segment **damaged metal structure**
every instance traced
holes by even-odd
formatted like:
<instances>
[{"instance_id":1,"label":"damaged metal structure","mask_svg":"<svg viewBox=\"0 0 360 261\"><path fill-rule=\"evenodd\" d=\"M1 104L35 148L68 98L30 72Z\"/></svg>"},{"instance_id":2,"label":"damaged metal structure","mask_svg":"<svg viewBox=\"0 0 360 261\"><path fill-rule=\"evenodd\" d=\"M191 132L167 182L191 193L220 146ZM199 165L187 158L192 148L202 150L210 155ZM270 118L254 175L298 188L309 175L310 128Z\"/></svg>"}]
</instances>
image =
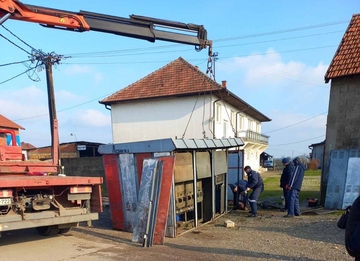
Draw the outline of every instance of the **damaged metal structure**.
<instances>
[{"instance_id":1,"label":"damaged metal structure","mask_svg":"<svg viewBox=\"0 0 360 261\"><path fill-rule=\"evenodd\" d=\"M236 180L242 177L242 152L241 148L244 144L241 138L215 139L170 139L164 139L104 145L99 146L99 152L103 156L113 228L133 233L133 241L140 241L147 246L164 243L164 237L174 237L214 219L227 211L228 185L228 171L233 172L232 179Z\"/></svg>"}]
</instances>

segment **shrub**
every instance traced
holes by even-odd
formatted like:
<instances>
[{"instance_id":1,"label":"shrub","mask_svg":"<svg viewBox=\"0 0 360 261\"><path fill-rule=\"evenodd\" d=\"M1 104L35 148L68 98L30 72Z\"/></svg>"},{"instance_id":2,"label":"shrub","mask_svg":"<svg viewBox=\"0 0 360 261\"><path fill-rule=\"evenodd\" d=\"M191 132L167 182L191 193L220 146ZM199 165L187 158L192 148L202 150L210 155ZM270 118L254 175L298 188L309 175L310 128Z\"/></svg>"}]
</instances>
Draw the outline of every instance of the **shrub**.
<instances>
[{"instance_id":1,"label":"shrub","mask_svg":"<svg viewBox=\"0 0 360 261\"><path fill-rule=\"evenodd\" d=\"M317 159L312 159L308 164L308 169L313 170L319 169L318 168L319 164L319 160Z\"/></svg>"}]
</instances>

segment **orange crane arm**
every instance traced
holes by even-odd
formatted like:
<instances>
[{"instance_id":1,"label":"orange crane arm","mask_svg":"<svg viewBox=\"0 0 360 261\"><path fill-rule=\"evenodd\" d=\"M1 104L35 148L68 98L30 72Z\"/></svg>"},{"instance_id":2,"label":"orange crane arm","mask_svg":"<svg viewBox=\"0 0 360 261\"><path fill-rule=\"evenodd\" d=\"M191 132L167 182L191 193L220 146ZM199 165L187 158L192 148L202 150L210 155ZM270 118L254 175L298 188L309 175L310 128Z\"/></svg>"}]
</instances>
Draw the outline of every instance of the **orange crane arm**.
<instances>
[{"instance_id":1,"label":"orange crane arm","mask_svg":"<svg viewBox=\"0 0 360 261\"><path fill-rule=\"evenodd\" d=\"M192 45L199 51L205 48L209 47L209 57L212 53L212 41L207 39L207 30L201 25L189 24L135 15L131 15L130 18L126 18L84 11L76 12L72 12L25 4L17 0L0 0L0 24L4 23L7 19L11 19L28 22L38 23L42 26L57 29L70 30L79 32L90 31L96 31L106 33L110 33L123 36L128 37L146 40L153 42L159 40L185 44Z\"/></svg>"}]
</instances>

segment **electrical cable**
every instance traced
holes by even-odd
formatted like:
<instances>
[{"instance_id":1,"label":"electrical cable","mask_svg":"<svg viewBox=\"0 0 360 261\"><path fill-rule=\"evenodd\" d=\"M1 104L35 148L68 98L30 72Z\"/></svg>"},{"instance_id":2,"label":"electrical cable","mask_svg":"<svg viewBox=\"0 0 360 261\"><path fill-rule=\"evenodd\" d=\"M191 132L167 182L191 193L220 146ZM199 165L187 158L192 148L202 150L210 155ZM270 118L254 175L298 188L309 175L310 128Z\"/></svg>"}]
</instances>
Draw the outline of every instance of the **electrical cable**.
<instances>
[{"instance_id":1,"label":"electrical cable","mask_svg":"<svg viewBox=\"0 0 360 261\"><path fill-rule=\"evenodd\" d=\"M0 64L0 67L9 66L10 65L21 64L27 62L31 62L31 60L25 60L23 61L13 62L5 64Z\"/></svg>"},{"instance_id":2,"label":"electrical cable","mask_svg":"<svg viewBox=\"0 0 360 261\"><path fill-rule=\"evenodd\" d=\"M294 142L282 144L270 145L269 146L269 147L278 146L282 146L295 144L305 142L310 140L317 139L321 137L323 137L326 135L322 135L320 136L304 140Z\"/></svg>"},{"instance_id":3,"label":"electrical cable","mask_svg":"<svg viewBox=\"0 0 360 261\"><path fill-rule=\"evenodd\" d=\"M33 50L37 50L31 46L31 45L27 43L19 37L13 33L13 32L8 29L3 25L1 25L3 28L16 38L24 44Z\"/></svg>"},{"instance_id":4,"label":"electrical cable","mask_svg":"<svg viewBox=\"0 0 360 261\"><path fill-rule=\"evenodd\" d=\"M308 118L299 122L293 123L295 124L288 125L284 127L277 129L262 133L265 134L267 134L281 130L297 125L305 122L320 116L327 113L329 111L325 111L327 112L324 112L315 116Z\"/></svg>"},{"instance_id":5,"label":"electrical cable","mask_svg":"<svg viewBox=\"0 0 360 261\"><path fill-rule=\"evenodd\" d=\"M19 74L4 81L0 82L0 85L10 81L24 74L25 74L30 71L36 68L37 66L33 67L32 67L25 71Z\"/></svg>"}]
</instances>

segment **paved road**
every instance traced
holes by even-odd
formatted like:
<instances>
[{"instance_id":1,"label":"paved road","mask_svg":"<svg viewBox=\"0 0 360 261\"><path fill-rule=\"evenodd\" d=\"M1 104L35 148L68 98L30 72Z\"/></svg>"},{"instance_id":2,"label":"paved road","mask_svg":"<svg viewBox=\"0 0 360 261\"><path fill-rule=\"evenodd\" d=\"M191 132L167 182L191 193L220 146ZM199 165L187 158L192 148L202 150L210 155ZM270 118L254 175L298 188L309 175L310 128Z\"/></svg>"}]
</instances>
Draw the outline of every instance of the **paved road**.
<instances>
[{"instance_id":1,"label":"paved road","mask_svg":"<svg viewBox=\"0 0 360 261\"><path fill-rule=\"evenodd\" d=\"M1 234L0 242L1 256L5 258L5 256L7 261L63 261L67 260L78 261L116 260L116 250L120 250L121 246L108 243L100 242L98 240L84 239L76 236L71 232L67 235L58 235L54 237L45 237L38 235L36 229L30 229L26 230L16 231Z\"/></svg>"}]
</instances>

